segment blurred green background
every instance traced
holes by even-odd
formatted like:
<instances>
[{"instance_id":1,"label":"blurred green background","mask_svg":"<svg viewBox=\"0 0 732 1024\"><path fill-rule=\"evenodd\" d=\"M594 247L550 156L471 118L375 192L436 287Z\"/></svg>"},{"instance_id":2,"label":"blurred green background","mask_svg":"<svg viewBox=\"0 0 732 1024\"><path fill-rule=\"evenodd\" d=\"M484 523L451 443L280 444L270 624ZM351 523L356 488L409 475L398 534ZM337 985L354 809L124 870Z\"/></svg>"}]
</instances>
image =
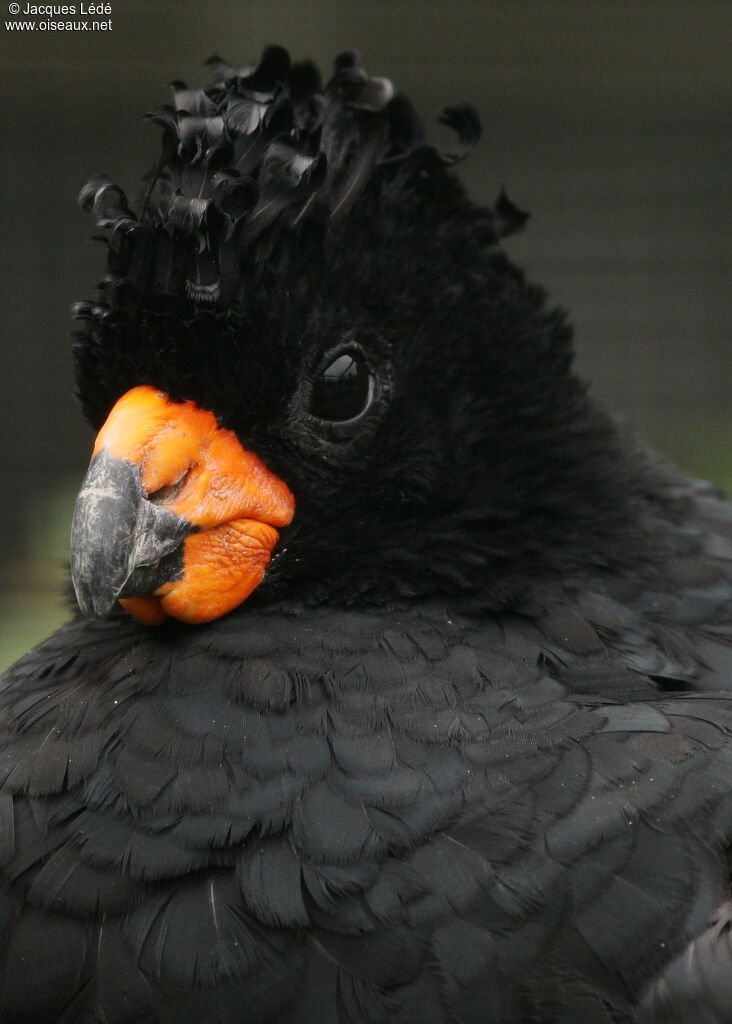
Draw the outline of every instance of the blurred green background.
<instances>
[{"instance_id":1,"label":"blurred green background","mask_svg":"<svg viewBox=\"0 0 732 1024\"><path fill-rule=\"evenodd\" d=\"M443 104L467 100L481 111L485 138L461 171L477 199L491 202L504 184L515 202L534 213L527 231L507 244L512 256L574 313L579 368L602 400L658 447L696 474L732 485L729 329L732 311L732 76L730 70L732 7L728 0L594 0L397 0L288 2L183 0L112 0L111 33L13 33L4 29L5 4L0 11L0 158L2 162L0 276L2 371L0 381L0 669L65 619L60 595L71 509L92 441L74 405L69 353L69 303L92 295L103 265L101 248L85 242L93 227L75 206L75 194L89 175L106 172L132 192L158 149L157 130L142 121L144 111L168 100L167 83L177 78L196 86L207 82L202 60L216 51L236 64L252 61L267 42L283 42L297 57L311 56L326 66L340 49L357 46L369 71L391 77L428 119Z\"/></svg>"}]
</instances>

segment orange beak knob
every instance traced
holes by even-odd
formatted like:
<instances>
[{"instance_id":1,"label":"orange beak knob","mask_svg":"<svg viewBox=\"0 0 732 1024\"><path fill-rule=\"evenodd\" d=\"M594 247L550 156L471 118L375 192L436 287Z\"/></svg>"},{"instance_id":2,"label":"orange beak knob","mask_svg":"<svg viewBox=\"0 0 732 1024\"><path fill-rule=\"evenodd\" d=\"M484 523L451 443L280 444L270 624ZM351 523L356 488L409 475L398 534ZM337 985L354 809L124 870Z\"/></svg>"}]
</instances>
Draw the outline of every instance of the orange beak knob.
<instances>
[{"instance_id":1,"label":"orange beak knob","mask_svg":"<svg viewBox=\"0 0 732 1024\"><path fill-rule=\"evenodd\" d=\"M295 502L286 484L270 472L258 456L244 448L232 432L219 427L213 414L191 402L173 403L165 394L145 385L127 392L114 407L96 439L92 461L78 497L72 527L72 578L82 612L99 618L109 614L118 600L134 617L151 625L169 616L194 624L220 617L241 603L260 584L279 536L278 529L291 523Z\"/></svg>"}]
</instances>

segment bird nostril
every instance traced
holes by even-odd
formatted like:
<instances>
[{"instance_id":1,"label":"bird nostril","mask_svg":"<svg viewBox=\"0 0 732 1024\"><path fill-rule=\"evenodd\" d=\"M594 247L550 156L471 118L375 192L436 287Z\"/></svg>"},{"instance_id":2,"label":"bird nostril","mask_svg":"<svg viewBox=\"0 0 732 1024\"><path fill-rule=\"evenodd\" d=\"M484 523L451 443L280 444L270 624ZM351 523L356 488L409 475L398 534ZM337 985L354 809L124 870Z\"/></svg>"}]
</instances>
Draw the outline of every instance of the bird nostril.
<instances>
[{"instance_id":1,"label":"bird nostril","mask_svg":"<svg viewBox=\"0 0 732 1024\"><path fill-rule=\"evenodd\" d=\"M190 467L184 471L178 479L172 483L164 486L152 492L147 495L147 500L156 505L171 503L179 494L187 481L191 471Z\"/></svg>"}]
</instances>

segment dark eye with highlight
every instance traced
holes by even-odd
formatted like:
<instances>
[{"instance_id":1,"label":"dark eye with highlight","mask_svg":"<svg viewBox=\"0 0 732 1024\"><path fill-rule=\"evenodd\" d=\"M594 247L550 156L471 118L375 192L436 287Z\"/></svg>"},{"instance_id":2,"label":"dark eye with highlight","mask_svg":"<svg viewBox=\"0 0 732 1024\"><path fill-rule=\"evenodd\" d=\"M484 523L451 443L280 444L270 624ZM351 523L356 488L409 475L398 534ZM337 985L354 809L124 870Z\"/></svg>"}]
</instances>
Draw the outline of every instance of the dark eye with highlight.
<instances>
[{"instance_id":1,"label":"dark eye with highlight","mask_svg":"<svg viewBox=\"0 0 732 1024\"><path fill-rule=\"evenodd\" d=\"M364 414L373 401L374 387L373 377L365 359L359 351L347 350L335 356L325 367L314 382L310 396L310 414L322 420L333 423L344 423L355 420Z\"/></svg>"}]
</instances>

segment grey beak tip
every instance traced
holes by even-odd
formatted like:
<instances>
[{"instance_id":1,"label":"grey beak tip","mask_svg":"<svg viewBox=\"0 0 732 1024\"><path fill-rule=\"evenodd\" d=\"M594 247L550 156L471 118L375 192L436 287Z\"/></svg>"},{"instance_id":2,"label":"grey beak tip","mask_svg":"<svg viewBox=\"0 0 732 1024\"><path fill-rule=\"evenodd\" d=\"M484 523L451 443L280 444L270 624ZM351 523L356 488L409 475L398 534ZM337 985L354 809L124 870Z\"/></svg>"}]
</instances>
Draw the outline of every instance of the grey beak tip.
<instances>
[{"instance_id":1,"label":"grey beak tip","mask_svg":"<svg viewBox=\"0 0 732 1024\"><path fill-rule=\"evenodd\" d=\"M72 565L72 581L77 602L82 613L86 618L102 619L108 617L114 609L116 602L116 595L112 594L109 588L99 587L94 588L87 585L84 578L84 571Z\"/></svg>"},{"instance_id":2,"label":"grey beak tip","mask_svg":"<svg viewBox=\"0 0 732 1024\"><path fill-rule=\"evenodd\" d=\"M104 449L93 458L77 499L71 529L71 577L80 609L86 617L102 619L112 614L120 596L145 596L133 584L151 591L168 577L158 578L149 567L161 564L160 572L175 572L174 551L193 528L186 520L172 512L149 503L141 484L139 468L131 463L111 456Z\"/></svg>"}]
</instances>

